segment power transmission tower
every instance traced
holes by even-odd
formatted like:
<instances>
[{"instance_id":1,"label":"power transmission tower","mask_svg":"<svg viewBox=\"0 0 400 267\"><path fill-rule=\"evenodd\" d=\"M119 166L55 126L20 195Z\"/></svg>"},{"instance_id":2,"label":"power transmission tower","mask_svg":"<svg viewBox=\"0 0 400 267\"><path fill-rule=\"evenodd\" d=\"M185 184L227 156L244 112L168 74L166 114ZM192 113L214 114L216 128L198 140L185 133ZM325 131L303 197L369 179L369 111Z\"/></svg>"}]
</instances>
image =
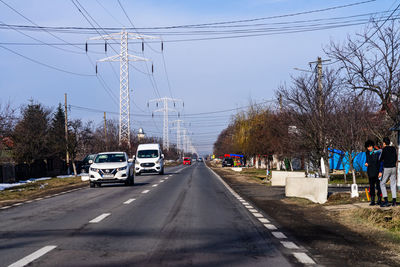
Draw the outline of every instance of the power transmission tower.
<instances>
[{"instance_id":1,"label":"power transmission tower","mask_svg":"<svg viewBox=\"0 0 400 267\"><path fill-rule=\"evenodd\" d=\"M128 40L134 40L141 39L139 40L150 39L158 39L158 37L149 36L132 33L128 33L124 28L121 32L91 38L88 40L120 40L120 54L105 58L97 61L100 62L104 62L108 61L115 62L120 62L120 107L119 130L119 144L122 145L127 143L130 148L130 111L129 76L129 61L150 61L145 58L132 55L128 54ZM96 74L97 72L97 64L96 66ZM107 45L105 45L105 51L106 49Z\"/></svg>"},{"instance_id":2,"label":"power transmission tower","mask_svg":"<svg viewBox=\"0 0 400 267\"><path fill-rule=\"evenodd\" d=\"M148 106L150 102L155 102L157 107L159 102L162 102L163 106L162 108L153 111L156 112L163 112L163 146L165 149L169 149L169 143L170 145L169 138L169 113L170 111L175 112L179 112L176 109L169 107L169 103L172 102L174 106L175 107L176 107L176 103L181 102L184 107L183 101L180 99L176 99L167 97L163 97L163 98L149 100ZM178 113L178 117L179 117L179 113Z\"/></svg>"},{"instance_id":3,"label":"power transmission tower","mask_svg":"<svg viewBox=\"0 0 400 267\"><path fill-rule=\"evenodd\" d=\"M176 129L177 139L177 150L180 152L182 150L181 139L182 141L181 136L182 132L181 127L181 123L183 123L183 120L176 120L171 123L175 124L176 122L176 127L172 127L171 129Z\"/></svg>"}]
</instances>

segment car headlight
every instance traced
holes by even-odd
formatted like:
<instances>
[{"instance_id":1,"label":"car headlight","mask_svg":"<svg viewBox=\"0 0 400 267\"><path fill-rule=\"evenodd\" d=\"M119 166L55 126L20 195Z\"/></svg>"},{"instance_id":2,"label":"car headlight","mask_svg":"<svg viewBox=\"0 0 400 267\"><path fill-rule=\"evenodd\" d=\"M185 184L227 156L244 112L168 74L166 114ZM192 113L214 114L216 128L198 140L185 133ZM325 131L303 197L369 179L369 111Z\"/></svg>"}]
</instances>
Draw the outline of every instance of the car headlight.
<instances>
[{"instance_id":1,"label":"car headlight","mask_svg":"<svg viewBox=\"0 0 400 267\"><path fill-rule=\"evenodd\" d=\"M99 169L90 167L90 170L94 172L98 172Z\"/></svg>"},{"instance_id":2,"label":"car headlight","mask_svg":"<svg viewBox=\"0 0 400 267\"><path fill-rule=\"evenodd\" d=\"M123 166L125 167L118 168L117 171L122 171L127 169L127 166Z\"/></svg>"}]
</instances>

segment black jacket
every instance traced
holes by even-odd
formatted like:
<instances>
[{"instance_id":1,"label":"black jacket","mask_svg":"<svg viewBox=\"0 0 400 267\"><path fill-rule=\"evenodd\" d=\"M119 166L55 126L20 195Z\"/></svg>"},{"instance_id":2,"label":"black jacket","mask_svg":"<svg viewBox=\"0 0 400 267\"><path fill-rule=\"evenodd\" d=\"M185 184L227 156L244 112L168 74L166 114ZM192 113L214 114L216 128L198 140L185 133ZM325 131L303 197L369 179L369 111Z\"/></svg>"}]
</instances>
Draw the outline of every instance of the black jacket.
<instances>
[{"instance_id":1,"label":"black jacket","mask_svg":"<svg viewBox=\"0 0 400 267\"><path fill-rule=\"evenodd\" d=\"M374 177L378 177L379 172L383 171L382 170L382 164L380 160L381 152L382 151L376 150L378 151L373 151L372 153L368 151L364 152L366 153L366 163L368 163L367 172L368 176L372 178Z\"/></svg>"},{"instance_id":2,"label":"black jacket","mask_svg":"<svg viewBox=\"0 0 400 267\"><path fill-rule=\"evenodd\" d=\"M383 162L383 167L386 168L391 168L396 167L397 157L397 155L395 147L391 146L387 146L383 148L380 160Z\"/></svg>"}]
</instances>

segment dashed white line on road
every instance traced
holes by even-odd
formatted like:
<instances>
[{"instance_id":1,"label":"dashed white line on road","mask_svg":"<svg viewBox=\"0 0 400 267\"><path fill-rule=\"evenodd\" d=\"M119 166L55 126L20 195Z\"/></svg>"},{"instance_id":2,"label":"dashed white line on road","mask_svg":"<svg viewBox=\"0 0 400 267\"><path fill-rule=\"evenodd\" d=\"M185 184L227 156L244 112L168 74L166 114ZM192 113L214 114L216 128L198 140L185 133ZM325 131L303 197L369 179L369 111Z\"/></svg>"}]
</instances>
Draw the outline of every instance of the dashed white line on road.
<instances>
[{"instance_id":1,"label":"dashed white line on road","mask_svg":"<svg viewBox=\"0 0 400 267\"><path fill-rule=\"evenodd\" d=\"M281 243L285 248L292 249L299 249L299 248L295 243L288 241L281 241Z\"/></svg>"},{"instance_id":2,"label":"dashed white line on road","mask_svg":"<svg viewBox=\"0 0 400 267\"><path fill-rule=\"evenodd\" d=\"M300 262L304 264L315 264L314 260L311 259L306 253L300 252L295 252L297 253L293 253L293 254L299 262Z\"/></svg>"},{"instance_id":3,"label":"dashed white line on road","mask_svg":"<svg viewBox=\"0 0 400 267\"><path fill-rule=\"evenodd\" d=\"M253 213L257 213L259 211L255 210L257 209L251 208L248 210Z\"/></svg>"},{"instance_id":4,"label":"dashed white line on road","mask_svg":"<svg viewBox=\"0 0 400 267\"><path fill-rule=\"evenodd\" d=\"M145 194L149 192L151 190L145 190L141 193Z\"/></svg>"},{"instance_id":5,"label":"dashed white line on road","mask_svg":"<svg viewBox=\"0 0 400 267\"><path fill-rule=\"evenodd\" d=\"M161 180L160 183L163 183L164 181L165 180Z\"/></svg>"},{"instance_id":6,"label":"dashed white line on road","mask_svg":"<svg viewBox=\"0 0 400 267\"><path fill-rule=\"evenodd\" d=\"M270 230L275 230L278 228L274 225L270 224L264 224L265 227Z\"/></svg>"},{"instance_id":7,"label":"dashed white line on road","mask_svg":"<svg viewBox=\"0 0 400 267\"><path fill-rule=\"evenodd\" d=\"M157 187L158 185L159 184L156 184L152 185L152 187Z\"/></svg>"},{"instance_id":8,"label":"dashed white line on road","mask_svg":"<svg viewBox=\"0 0 400 267\"><path fill-rule=\"evenodd\" d=\"M244 206L248 209L253 209L253 206L249 205L246 205Z\"/></svg>"},{"instance_id":9,"label":"dashed white line on road","mask_svg":"<svg viewBox=\"0 0 400 267\"><path fill-rule=\"evenodd\" d=\"M12 206L3 206L5 207L1 207L0 209L2 209L2 210L10 208Z\"/></svg>"},{"instance_id":10,"label":"dashed white line on road","mask_svg":"<svg viewBox=\"0 0 400 267\"><path fill-rule=\"evenodd\" d=\"M281 232L272 232L272 235L277 238L280 239L286 239L287 238L286 235L285 235Z\"/></svg>"},{"instance_id":11,"label":"dashed white line on road","mask_svg":"<svg viewBox=\"0 0 400 267\"><path fill-rule=\"evenodd\" d=\"M25 203L30 203L34 201L32 200L27 200L29 201L25 201Z\"/></svg>"},{"instance_id":12,"label":"dashed white line on road","mask_svg":"<svg viewBox=\"0 0 400 267\"><path fill-rule=\"evenodd\" d=\"M263 216L263 215L257 212L253 212L252 214L256 217L258 218L262 218Z\"/></svg>"},{"instance_id":13,"label":"dashed white line on road","mask_svg":"<svg viewBox=\"0 0 400 267\"><path fill-rule=\"evenodd\" d=\"M134 201L136 200L133 198L128 200L122 203L125 204L129 204L133 202Z\"/></svg>"},{"instance_id":14,"label":"dashed white line on road","mask_svg":"<svg viewBox=\"0 0 400 267\"><path fill-rule=\"evenodd\" d=\"M168 180L168 177L167 177L165 178L164 179L164 180Z\"/></svg>"},{"instance_id":15,"label":"dashed white line on road","mask_svg":"<svg viewBox=\"0 0 400 267\"><path fill-rule=\"evenodd\" d=\"M97 223L101 221L110 215L112 214L109 213L106 213L102 214L99 216L95 218L88 222L91 223Z\"/></svg>"},{"instance_id":16,"label":"dashed white line on road","mask_svg":"<svg viewBox=\"0 0 400 267\"><path fill-rule=\"evenodd\" d=\"M20 267L25 266L42 256L49 252L57 247L57 246L52 245L50 246L46 246L36 251L31 254L12 264L7 267Z\"/></svg>"},{"instance_id":17,"label":"dashed white line on road","mask_svg":"<svg viewBox=\"0 0 400 267\"><path fill-rule=\"evenodd\" d=\"M269 220L265 218L258 218L261 223L269 223Z\"/></svg>"},{"instance_id":18,"label":"dashed white line on road","mask_svg":"<svg viewBox=\"0 0 400 267\"><path fill-rule=\"evenodd\" d=\"M45 198L38 198L34 199L37 201L42 200Z\"/></svg>"}]
</instances>

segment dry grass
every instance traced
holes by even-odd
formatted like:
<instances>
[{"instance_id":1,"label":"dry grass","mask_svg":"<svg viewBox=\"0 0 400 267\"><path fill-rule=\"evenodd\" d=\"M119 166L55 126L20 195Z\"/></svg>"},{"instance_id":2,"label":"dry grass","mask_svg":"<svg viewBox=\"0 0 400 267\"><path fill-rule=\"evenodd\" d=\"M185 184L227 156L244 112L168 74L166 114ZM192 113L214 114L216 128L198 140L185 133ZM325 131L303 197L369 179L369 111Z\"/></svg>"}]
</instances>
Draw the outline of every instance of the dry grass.
<instances>
[{"instance_id":1,"label":"dry grass","mask_svg":"<svg viewBox=\"0 0 400 267\"><path fill-rule=\"evenodd\" d=\"M87 182L83 182L80 177L72 177L68 178L53 178L48 180L38 181L6 189L0 192L0 206L4 206L19 202L24 201L30 200L39 197L41 197L64 191L69 189L81 187L87 185Z\"/></svg>"}]
</instances>

